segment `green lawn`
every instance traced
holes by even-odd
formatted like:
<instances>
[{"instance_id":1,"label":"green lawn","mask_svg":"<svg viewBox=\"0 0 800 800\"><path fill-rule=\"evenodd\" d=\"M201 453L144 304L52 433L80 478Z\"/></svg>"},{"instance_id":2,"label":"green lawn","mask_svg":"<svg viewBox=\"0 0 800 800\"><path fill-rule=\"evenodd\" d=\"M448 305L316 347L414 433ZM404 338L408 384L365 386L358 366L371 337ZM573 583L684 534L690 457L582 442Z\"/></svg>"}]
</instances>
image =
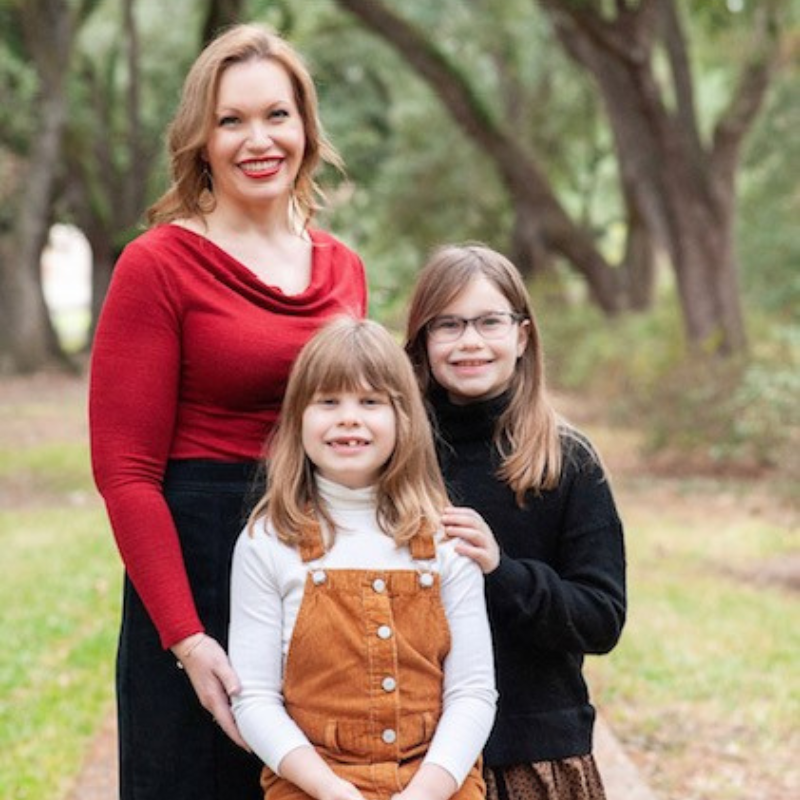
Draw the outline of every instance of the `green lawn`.
<instances>
[{"instance_id":1,"label":"green lawn","mask_svg":"<svg viewBox=\"0 0 800 800\"><path fill-rule=\"evenodd\" d=\"M764 513L770 502L752 499L749 486L703 480L671 482L671 489L657 488L641 478L634 484L620 483L620 500L626 523L630 588L629 623L619 647L608 657L590 659L588 668L596 699L615 731L629 747L660 797L710 800L781 799L800 787L800 774L795 763L800 741L796 720L800 719L800 603L797 593L771 579L775 565L797 556L800 539L791 518Z\"/></svg>"},{"instance_id":2,"label":"green lawn","mask_svg":"<svg viewBox=\"0 0 800 800\"><path fill-rule=\"evenodd\" d=\"M0 741L0 796L5 800L64 798L81 767L89 744L113 705L113 670L122 571L101 502L91 482L86 435L83 385L74 379L56 382L44 376L32 379L30 388L21 393L19 384L4 384L0 408L0 546L4 567L0 590Z\"/></svg>"},{"instance_id":3,"label":"green lawn","mask_svg":"<svg viewBox=\"0 0 800 800\"><path fill-rule=\"evenodd\" d=\"M102 510L96 505L89 507L4 511L0 515L0 543L6 567L0 589L0 639L3 643L0 660L0 797L16 800L61 796L79 769L88 744L112 701L112 676L118 608L120 568Z\"/></svg>"},{"instance_id":4,"label":"green lawn","mask_svg":"<svg viewBox=\"0 0 800 800\"><path fill-rule=\"evenodd\" d=\"M610 656L587 660L594 700L662 800L781 800L796 795L800 780L794 754L800 750L797 725L800 712L800 606L797 592L753 579L800 551L796 514L776 514L768 495L770 484L656 477L632 465L615 471L615 489L626 526L630 584L630 618L621 643ZM47 402L36 388L36 404L11 404L0 396L0 542L4 567L0 592L0 796L5 800L64 799L79 771L89 745L113 705L113 665L118 618L121 570L102 506L91 484L83 423L83 394L54 392ZM615 447L631 452L627 435L616 431L589 431L605 456L613 464Z\"/></svg>"}]
</instances>

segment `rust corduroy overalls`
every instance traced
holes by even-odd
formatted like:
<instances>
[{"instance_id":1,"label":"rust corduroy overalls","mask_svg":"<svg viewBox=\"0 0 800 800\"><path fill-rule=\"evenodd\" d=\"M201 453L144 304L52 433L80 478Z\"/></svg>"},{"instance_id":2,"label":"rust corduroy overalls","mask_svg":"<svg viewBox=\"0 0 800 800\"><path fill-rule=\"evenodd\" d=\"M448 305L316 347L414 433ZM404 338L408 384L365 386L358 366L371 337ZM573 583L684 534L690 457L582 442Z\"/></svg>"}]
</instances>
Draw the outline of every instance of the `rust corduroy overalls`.
<instances>
[{"instance_id":1,"label":"rust corduroy overalls","mask_svg":"<svg viewBox=\"0 0 800 800\"><path fill-rule=\"evenodd\" d=\"M318 528L305 532L299 552L309 567L303 597L290 644L285 670L283 691L286 709L326 761L340 777L353 783L368 800L387 800L406 786L420 766L441 714L444 660L450 648L450 633L441 599L439 575L426 564L415 570L324 569L324 545ZM261 779L267 800L308 800L309 796L265 766ZM452 800L480 800L486 796L479 763L475 765ZM435 558L435 542L429 533L422 529L409 544L413 559L425 562Z\"/></svg>"}]
</instances>

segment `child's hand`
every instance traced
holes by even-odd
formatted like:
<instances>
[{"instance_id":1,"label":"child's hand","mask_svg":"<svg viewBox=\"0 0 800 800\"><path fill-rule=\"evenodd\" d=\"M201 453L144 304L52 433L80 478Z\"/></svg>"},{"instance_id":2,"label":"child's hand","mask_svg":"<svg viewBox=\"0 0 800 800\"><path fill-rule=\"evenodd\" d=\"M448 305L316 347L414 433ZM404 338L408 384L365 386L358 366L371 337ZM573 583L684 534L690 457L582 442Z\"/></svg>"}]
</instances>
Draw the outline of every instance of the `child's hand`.
<instances>
[{"instance_id":1,"label":"child's hand","mask_svg":"<svg viewBox=\"0 0 800 800\"><path fill-rule=\"evenodd\" d=\"M352 784L342 779L339 779L328 787L321 796L321 800L366 800L361 792Z\"/></svg>"},{"instance_id":2,"label":"child's hand","mask_svg":"<svg viewBox=\"0 0 800 800\"><path fill-rule=\"evenodd\" d=\"M423 763L409 783L401 792L393 795L390 800L448 800L459 788L454 778L443 768L434 764Z\"/></svg>"},{"instance_id":3,"label":"child's hand","mask_svg":"<svg viewBox=\"0 0 800 800\"><path fill-rule=\"evenodd\" d=\"M500 556L499 546L490 527L476 511L470 508L460 507L447 507L442 517L442 523L446 534L461 541L456 545L456 551L474 560L480 567L483 573L487 574L495 570L499 564Z\"/></svg>"},{"instance_id":4,"label":"child's hand","mask_svg":"<svg viewBox=\"0 0 800 800\"><path fill-rule=\"evenodd\" d=\"M216 640L206 634L196 634L183 640L173 647L172 651L187 674L202 706L211 713L214 720L229 737L240 747L249 751L249 748L240 735L230 706L230 698L240 691L240 684L224 650Z\"/></svg>"},{"instance_id":5,"label":"child's hand","mask_svg":"<svg viewBox=\"0 0 800 800\"><path fill-rule=\"evenodd\" d=\"M312 745L298 747L290 751L279 763L279 774L286 780L294 784L307 795L318 800L366 800L361 792L351 783L339 777Z\"/></svg>"}]
</instances>

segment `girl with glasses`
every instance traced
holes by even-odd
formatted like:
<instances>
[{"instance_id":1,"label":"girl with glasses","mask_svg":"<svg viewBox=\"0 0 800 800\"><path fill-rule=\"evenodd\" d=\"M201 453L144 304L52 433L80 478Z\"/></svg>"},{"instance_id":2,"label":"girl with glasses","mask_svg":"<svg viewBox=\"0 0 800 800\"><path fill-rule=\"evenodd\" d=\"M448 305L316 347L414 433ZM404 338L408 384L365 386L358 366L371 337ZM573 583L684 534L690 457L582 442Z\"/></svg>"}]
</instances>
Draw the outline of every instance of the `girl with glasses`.
<instances>
[{"instance_id":1,"label":"girl with glasses","mask_svg":"<svg viewBox=\"0 0 800 800\"><path fill-rule=\"evenodd\" d=\"M588 440L555 413L547 394L541 340L526 288L515 266L497 252L481 245L446 246L435 253L420 273L410 304L406 345L436 429L439 457L450 496L457 504L443 515L445 533L459 540L458 551L472 558L482 568L493 640L499 700L497 718L484 752L484 770L489 800L603 800L604 790L591 750L595 714L582 672L584 655L610 652L620 637L626 614L625 563L623 530L603 466Z\"/></svg>"}]
</instances>

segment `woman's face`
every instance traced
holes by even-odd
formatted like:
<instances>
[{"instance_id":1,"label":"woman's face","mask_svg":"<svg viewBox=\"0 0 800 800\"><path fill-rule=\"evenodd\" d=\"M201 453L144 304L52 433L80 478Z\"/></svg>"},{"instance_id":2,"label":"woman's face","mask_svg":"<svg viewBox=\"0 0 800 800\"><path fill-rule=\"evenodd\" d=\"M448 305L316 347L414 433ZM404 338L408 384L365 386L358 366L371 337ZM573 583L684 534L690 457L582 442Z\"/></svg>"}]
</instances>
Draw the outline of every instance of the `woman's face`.
<instances>
[{"instance_id":1,"label":"woman's face","mask_svg":"<svg viewBox=\"0 0 800 800\"><path fill-rule=\"evenodd\" d=\"M302 162L306 141L304 123L297 105L290 76L282 65L272 60L252 60L230 65L220 76L212 127L204 152L212 176L214 193L218 205L233 204L241 209L262 211L264 206L287 207Z\"/></svg>"},{"instance_id":2,"label":"woman's face","mask_svg":"<svg viewBox=\"0 0 800 800\"><path fill-rule=\"evenodd\" d=\"M427 355L433 377L446 391L452 403L465 404L491 399L501 394L509 387L520 357L528 341L529 325L528 321L517 321L510 316L513 310L508 300L493 283L484 277L476 277L429 323L426 338ZM482 335L474 321L481 317L477 325L483 329ZM464 328L463 320L472 320Z\"/></svg>"}]
</instances>

